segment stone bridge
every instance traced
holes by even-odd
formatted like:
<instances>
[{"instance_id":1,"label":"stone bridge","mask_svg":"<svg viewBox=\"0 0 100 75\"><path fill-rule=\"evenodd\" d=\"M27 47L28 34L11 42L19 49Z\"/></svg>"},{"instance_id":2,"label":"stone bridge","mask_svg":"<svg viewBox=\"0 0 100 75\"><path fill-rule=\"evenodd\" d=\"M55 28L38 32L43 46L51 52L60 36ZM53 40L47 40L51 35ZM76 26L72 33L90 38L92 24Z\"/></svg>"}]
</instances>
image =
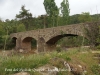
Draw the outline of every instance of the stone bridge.
<instances>
[{"instance_id":1,"label":"stone bridge","mask_svg":"<svg viewBox=\"0 0 100 75\"><path fill-rule=\"evenodd\" d=\"M50 48L52 48L58 40L64 37L69 36L78 36L76 35L85 37L84 32L84 25L88 25L87 24L81 23L79 24L75 24L71 25L61 26L49 28L42 29L34 30L23 32L14 33L9 36L14 40L15 40L16 44L16 50L20 49L27 50L31 50L31 43L32 39L35 39L37 42L37 50L40 52L50 50Z\"/></svg>"}]
</instances>

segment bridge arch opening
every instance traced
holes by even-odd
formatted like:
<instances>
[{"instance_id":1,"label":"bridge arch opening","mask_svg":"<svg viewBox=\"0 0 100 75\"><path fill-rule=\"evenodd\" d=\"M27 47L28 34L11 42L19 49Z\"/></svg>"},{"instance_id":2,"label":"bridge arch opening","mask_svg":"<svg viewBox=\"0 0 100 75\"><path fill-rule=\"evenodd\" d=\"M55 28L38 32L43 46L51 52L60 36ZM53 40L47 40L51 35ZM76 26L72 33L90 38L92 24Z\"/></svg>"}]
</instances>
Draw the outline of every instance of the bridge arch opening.
<instances>
[{"instance_id":1,"label":"bridge arch opening","mask_svg":"<svg viewBox=\"0 0 100 75\"><path fill-rule=\"evenodd\" d=\"M53 37L46 42L46 44L50 47L47 49L52 49L53 48L54 49L58 46L56 45L60 45L60 47L67 47L65 48L74 47L82 46L82 41L83 43L83 45L87 45L90 44L86 41L88 41L85 37L73 34L64 34L62 35L58 35Z\"/></svg>"},{"instance_id":2,"label":"bridge arch opening","mask_svg":"<svg viewBox=\"0 0 100 75\"><path fill-rule=\"evenodd\" d=\"M12 43L16 44L16 39L18 38L14 37L12 39Z\"/></svg>"},{"instance_id":3,"label":"bridge arch opening","mask_svg":"<svg viewBox=\"0 0 100 75\"><path fill-rule=\"evenodd\" d=\"M36 48L36 40L32 37L27 37L23 39L22 42L22 49L27 50L35 50Z\"/></svg>"},{"instance_id":4,"label":"bridge arch opening","mask_svg":"<svg viewBox=\"0 0 100 75\"><path fill-rule=\"evenodd\" d=\"M46 42L48 44L54 44L59 40L64 37L71 36L77 36L79 35L69 34L65 34L61 35L58 35L53 37Z\"/></svg>"},{"instance_id":5,"label":"bridge arch opening","mask_svg":"<svg viewBox=\"0 0 100 75\"><path fill-rule=\"evenodd\" d=\"M17 38L15 37L14 36L11 40L11 49L16 47L16 42Z\"/></svg>"}]
</instances>

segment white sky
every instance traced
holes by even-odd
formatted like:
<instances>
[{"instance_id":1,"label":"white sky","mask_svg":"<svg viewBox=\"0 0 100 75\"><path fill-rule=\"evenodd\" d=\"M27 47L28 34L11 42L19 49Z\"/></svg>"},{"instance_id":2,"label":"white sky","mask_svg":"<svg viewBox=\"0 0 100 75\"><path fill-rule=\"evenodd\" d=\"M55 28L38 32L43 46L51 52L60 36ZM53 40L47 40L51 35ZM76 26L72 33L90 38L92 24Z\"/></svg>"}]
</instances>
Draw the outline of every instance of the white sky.
<instances>
[{"instance_id":1,"label":"white sky","mask_svg":"<svg viewBox=\"0 0 100 75\"><path fill-rule=\"evenodd\" d=\"M33 16L34 17L39 15L46 14L43 3L44 0L0 0L0 17L2 20L9 19L14 19L17 13L18 15L22 5L24 5L27 7L25 8L31 10L28 12L31 12ZM70 15L77 14L81 14L83 12L90 12L90 14L95 14L99 13L100 15L100 0L69 0L70 14ZM56 3L58 7L60 7L60 3L64 0L55 0Z\"/></svg>"}]
</instances>

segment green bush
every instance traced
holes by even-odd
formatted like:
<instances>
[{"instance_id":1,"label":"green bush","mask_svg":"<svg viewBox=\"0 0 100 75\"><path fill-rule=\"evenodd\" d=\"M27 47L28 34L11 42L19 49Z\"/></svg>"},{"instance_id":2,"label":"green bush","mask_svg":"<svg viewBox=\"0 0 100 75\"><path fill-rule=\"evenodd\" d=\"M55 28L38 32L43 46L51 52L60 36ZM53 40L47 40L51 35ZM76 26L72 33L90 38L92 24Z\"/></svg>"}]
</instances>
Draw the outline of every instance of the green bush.
<instances>
[{"instance_id":1,"label":"green bush","mask_svg":"<svg viewBox=\"0 0 100 75\"><path fill-rule=\"evenodd\" d=\"M100 49L100 45L99 45L95 48Z\"/></svg>"},{"instance_id":2,"label":"green bush","mask_svg":"<svg viewBox=\"0 0 100 75\"><path fill-rule=\"evenodd\" d=\"M61 48L59 47L57 47L56 50L57 52L61 52Z\"/></svg>"},{"instance_id":3,"label":"green bush","mask_svg":"<svg viewBox=\"0 0 100 75\"><path fill-rule=\"evenodd\" d=\"M98 65L93 65L91 68L92 72L96 75L100 75L100 66Z\"/></svg>"}]
</instances>

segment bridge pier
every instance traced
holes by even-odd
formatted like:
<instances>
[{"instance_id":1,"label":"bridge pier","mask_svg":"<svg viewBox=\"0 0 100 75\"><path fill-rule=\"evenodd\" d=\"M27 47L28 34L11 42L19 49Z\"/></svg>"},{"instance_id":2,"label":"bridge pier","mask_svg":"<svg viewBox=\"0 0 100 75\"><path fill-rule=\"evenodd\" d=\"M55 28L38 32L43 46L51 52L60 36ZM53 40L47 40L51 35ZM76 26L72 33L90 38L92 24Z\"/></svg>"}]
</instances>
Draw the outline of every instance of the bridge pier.
<instances>
[{"instance_id":1,"label":"bridge pier","mask_svg":"<svg viewBox=\"0 0 100 75\"><path fill-rule=\"evenodd\" d=\"M22 37L20 37L16 39L16 43L15 50L19 50L22 49L24 51L30 51L31 49L31 39L29 38L30 39L26 39L22 41L21 38Z\"/></svg>"},{"instance_id":2,"label":"bridge pier","mask_svg":"<svg viewBox=\"0 0 100 75\"><path fill-rule=\"evenodd\" d=\"M15 49L17 50L21 49L21 37L20 37L16 39L16 44Z\"/></svg>"},{"instance_id":3,"label":"bridge pier","mask_svg":"<svg viewBox=\"0 0 100 75\"><path fill-rule=\"evenodd\" d=\"M56 49L56 45L54 44L49 44L45 42L44 38L40 37L42 38L38 38L37 44L37 48L38 52L48 52L49 50L49 52L55 49Z\"/></svg>"},{"instance_id":4,"label":"bridge pier","mask_svg":"<svg viewBox=\"0 0 100 75\"><path fill-rule=\"evenodd\" d=\"M44 42L42 42L38 41L37 44L37 48L38 52L48 52L52 51L56 49L56 45L53 45L47 44Z\"/></svg>"},{"instance_id":5,"label":"bridge pier","mask_svg":"<svg viewBox=\"0 0 100 75\"><path fill-rule=\"evenodd\" d=\"M45 42L44 38L40 37L42 38L38 38L37 43L37 48L38 52L45 52Z\"/></svg>"}]
</instances>

